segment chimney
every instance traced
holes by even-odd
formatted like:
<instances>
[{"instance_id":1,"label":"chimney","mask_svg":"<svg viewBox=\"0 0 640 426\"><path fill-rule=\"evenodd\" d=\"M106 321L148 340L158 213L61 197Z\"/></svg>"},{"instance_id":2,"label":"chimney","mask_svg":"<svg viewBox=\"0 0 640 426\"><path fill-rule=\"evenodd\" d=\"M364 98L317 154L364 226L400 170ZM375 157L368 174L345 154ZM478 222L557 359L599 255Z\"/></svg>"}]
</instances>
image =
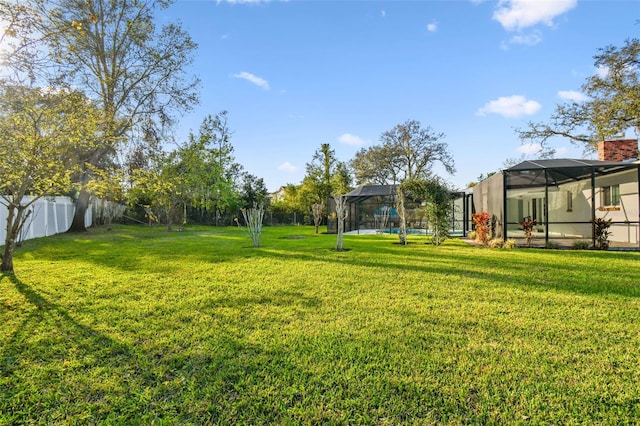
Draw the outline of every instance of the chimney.
<instances>
[{"instance_id":1,"label":"chimney","mask_svg":"<svg viewBox=\"0 0 640 426\"><path fill-rule=\"evenodd\" d=\"M603 141L598 144L598 160L603 161L611 161L620 162L630 160L638 160L638 139L617 139L615 140Z\"/></svg>"}]
</instances>

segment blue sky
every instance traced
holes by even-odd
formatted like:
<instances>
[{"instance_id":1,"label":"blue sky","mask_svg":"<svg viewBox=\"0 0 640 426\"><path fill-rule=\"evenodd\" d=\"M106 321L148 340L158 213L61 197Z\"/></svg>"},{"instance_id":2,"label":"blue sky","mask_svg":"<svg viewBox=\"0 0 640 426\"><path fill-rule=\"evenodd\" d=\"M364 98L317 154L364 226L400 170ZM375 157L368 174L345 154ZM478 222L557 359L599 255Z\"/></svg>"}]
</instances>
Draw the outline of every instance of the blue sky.
<instances>
[{"instance_id":1,"label":"blue sky","mask_svg":"<svg viewBox=\"0 0 640 426\"><path fill-rule=\"evenodd\" d=\"M597 72L592 62L597 49L611 44L621 46L625 39L640 36L640 1L520 0L476 1L211 1L177 0L160 19L179 20L200 46L192 69L202 80L200 105L181 120L176 136L183 141L190 130L196 131L205 116L227 109L236 159L249 172L263 179L271 192L288 183L300 184L305 172L305 165L322 143L330 143L340 161L349 161L360 148L379 143L380 134L411 118L445 136L458 172L452 176L437 168L439 174L460 189L483 173L500 170L505 160L535 151L535 147L522 146L513 128L523 127L528 120L545 121L563 99L580 97L579 89L585 78ZM582 150L561 139L554 142L560 157L583 158Z\"/></svg>"}]
</instances>

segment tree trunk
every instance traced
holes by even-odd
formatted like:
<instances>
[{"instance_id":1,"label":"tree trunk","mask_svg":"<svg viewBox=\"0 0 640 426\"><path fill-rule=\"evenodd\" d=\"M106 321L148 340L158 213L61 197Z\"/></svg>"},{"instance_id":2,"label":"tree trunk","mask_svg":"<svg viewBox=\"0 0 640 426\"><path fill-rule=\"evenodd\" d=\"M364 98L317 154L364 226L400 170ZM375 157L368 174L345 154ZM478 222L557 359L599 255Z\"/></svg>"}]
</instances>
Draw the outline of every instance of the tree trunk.
<instances>
[{"instance_id":1,"label":"tree trunk","mask_svg":"<svg viewBox=\"0 0 640 426\"><path fill-rule=\"evenodd\" d=\"M85 223L85 217L88 207L89 207L90 195L86 190L82 189L79 194L78 198L75 203L75 210L73 220L71 226L67 232L72 233L83 232L87 231Z\"/></svg>"},{"instance_id":2,"label":"tree trunk","mask_svg":"<svg viewBox=\"0 0 640 426\"><path fill-rule=\"evenodd\" d=\"M397 210L400 219L399 223L398 236L401 244L405 245L407 244L406 225L405 195L403 189L399 185L397 195L398 195Z\"/></svg>"},{"instance_id":3,"label":"tree trunk","mask_svg":"<svg viewBox=\"0 0 640 426\"><path fill-rule=\"evenodd\" d=\"M15 236L12 235L13 229L12 223L14 214L11 208L9 210L9 217L7 218L6 235L4 245L4 251L2 257L2 261L0 267L0 272L13 272L13 252L15 245Z\"/></svg>"},{"instance_id":4,"label":"tree trunk","mask_svg":"<svg viewBox=\"0 0 640 426\"><path fill-rule=\"evenodd\" d=\"M339 217L337 225L338 231L337 230L338 235L337 236L336 247L335 247L337 251L342 251L343 249L343 244L344 224L344 219L340 218Z\"/></svg>"},{"instance_id":5,"label":"tree trunk","mask_svg":"<svg viewBox=\"0 0 640 426\"><path fill-rule=\"evenodd\" d=\"M7 272L14 273L13 264L13 256L14 242L9 243L5 242L4 252L2 256L2 261L0 267L0 272Z\"/></svg>"},{"instance_id":6,"label":"tree trunk","mask_svg":"<svg viewBox=\"0 0 640 426\"><path fill-rule=\"evenodd\" d=\"M4 245L4 251L2 255L0 267L0 272L14 273L13 261L13 257L16 241L21 230L29 214L24 214L26 207L18 207L14 204L9 204L8 209L8 214L6 228L6 233Z\"/></svg>"}]
</instances>

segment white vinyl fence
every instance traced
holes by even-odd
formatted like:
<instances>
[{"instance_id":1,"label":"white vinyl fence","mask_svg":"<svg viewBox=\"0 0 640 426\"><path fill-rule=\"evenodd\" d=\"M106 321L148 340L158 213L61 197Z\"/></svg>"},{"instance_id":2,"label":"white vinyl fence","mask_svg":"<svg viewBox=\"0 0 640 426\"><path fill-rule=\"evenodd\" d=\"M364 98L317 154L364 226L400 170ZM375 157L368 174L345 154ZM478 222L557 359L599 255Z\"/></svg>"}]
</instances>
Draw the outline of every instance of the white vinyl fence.
<instances>
[{"instance_id":1,"label":"white vinyl fence","mask_svg":"<svg viewBox=\"0 0 640 426\"><path fill-rule=\"evenodd\" d=\"M28 218L19 237L19 241L35 238L49 236L65 232L70 228L75 210L75 206L70 197L57 196L55 197L44 197L38 200L30 207L31 213ZM0 245L3 245L5 240L8 211L0 199ZM92 223L92 207L90 206L87 210L85 217L85 224L88 228Z\"/></svg>"}]
</instances>

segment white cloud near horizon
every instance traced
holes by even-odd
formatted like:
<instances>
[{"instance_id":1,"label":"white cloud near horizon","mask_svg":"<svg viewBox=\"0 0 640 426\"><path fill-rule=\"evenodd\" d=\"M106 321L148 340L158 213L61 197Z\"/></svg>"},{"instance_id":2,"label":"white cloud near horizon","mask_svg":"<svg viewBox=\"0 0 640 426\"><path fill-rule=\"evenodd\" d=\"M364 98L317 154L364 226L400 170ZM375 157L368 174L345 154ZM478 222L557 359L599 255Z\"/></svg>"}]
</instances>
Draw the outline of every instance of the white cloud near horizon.
<instances>
[{"instance_id":1,"label":"white cloud near horizon","mask_svg":"<svg viewBox=\"0 0 640 426\"><path fill-rule=\"evenodd\" d=\"M541 109L541 104L533 100L527 100L524 96L516 95L507 97L500 97L487 103L475 113L477 114L475 115L484 116L491 113L501 115L507 118L514 118L534 114Z\"/></svg>"},{"instance_id":2,"label":"white cloud near horizon","mask_svg":"<svg viewBox=\"0 0 640 426\"><path fill-rule=\"evenodd\" d=\"M506 31L517 31L541 24L552 27L554 18L563 14L577 6L577 0L500 0L493 15L493 19L499 22Z\"/></svg>"},{"instance_id":3,"label":"white cloud near horizon","mask_svg":"<svg viewBox=\"0 0 640 426\"><path fill-rule=\"evenodd\" d=\"M270 90L269 83L264 79L248 72L243 71L239 73L231 75L235 78L242 79L246 80L259 87L265 90Z\"/></svg>"},{"instance_id":4,"label":"white cloud near horizon","mask_svg":"<svg viewBox=\"0 0 640 426\"><path fill-rule=\"evenodd\" d=\"M429 32L437 32L438 28L438 24L435 22L433 22L429 24L428 23L426 27Z\"/></svg>"},{"instance_id":5,"label":"white cloud near horizon","mask_svg":"<svg viewBox=\"0 0 640 426\"><path fill-rule=\"evenodd\" d=\"M277 168L277 170L286 172L290 173L294 173L300 170L300 168L296 166L295 166L288 161L283 162L285 163L280 164Z\"/></svg>"},{"instance_id":6,"label":"white cloud near horizon","mask_svg":"<svg viewBox=\"0 0 640 426\"><path fill-rule=\"evenodd\" d=\"M349 133L345 133L338 138L338 141L344 144L352 146L362 146L370 142L358 136Z\"/></svg>"},{"instance_id":7,"label":"white cloud near horizon","mask_svg":"<svg viewBox=\"0 0 640 426\"><path fill-rule=\"evenodd\" d=\"M541 145L538 143L527 143L529 144L524 144L519 146L518 148L518 152L522 154L529 155L533 155L541 151L542 149Z\"/></svg>"},{"instance_id":8,"label":"white cloud near horizon","mask_svg":"<svg viewBox=\"0 0 640 426\"><path fill-rule=\"evenodd\" d=\"M582 102L587 100L588 98L587 96L580 92L574 91L558 91L558 97L565 100L570 100L576 102Z\"/></svg>"}]
</instances>

